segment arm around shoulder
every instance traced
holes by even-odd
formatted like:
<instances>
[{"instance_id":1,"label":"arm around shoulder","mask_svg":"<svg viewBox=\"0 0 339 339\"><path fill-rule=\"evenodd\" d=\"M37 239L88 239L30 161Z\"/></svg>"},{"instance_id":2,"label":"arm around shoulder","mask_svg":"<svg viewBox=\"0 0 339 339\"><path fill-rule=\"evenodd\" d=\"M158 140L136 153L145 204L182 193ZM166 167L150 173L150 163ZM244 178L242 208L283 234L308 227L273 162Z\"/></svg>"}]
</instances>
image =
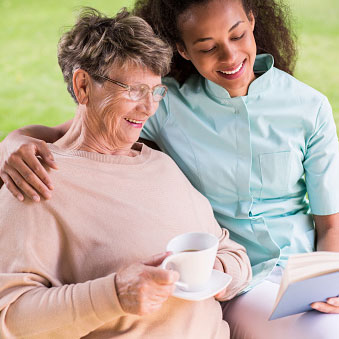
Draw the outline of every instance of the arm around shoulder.
<instances>
[{"instance_id":1,"label":"arm around shoulder","mask_svg":"<svg viewBox=\"0 0 339 339\"><path fill-rule=\"evenodd\" d=\"M54 159L45 142L53 142L59 139L70 127L71 120L54 128L50 127L34 125L25 127L21 129L12 132L1 142L0 173L1 182L4 182L13 195L23 202L24 198L23 193L30 198L36 201L40 201L39 193L46 199L50 198L50 191L52 188L52 184L49 179L47 172L40 162L37 157L39 156L49 168L57 169Z\"/></svg>"},{"instance_id":2,"label":"arm around shoulder","mask_svg":"<svg viewBox=\"0 0 339 339\"><path fill-rule=\"evenodd\" d=\"M42 140L48 143L52 143L60 139L68 130L72 124L72 120L68 121L53 127L44 126L42 125L32 125L26 126L12 132L14 135L21 135L29 137L36 139Z\"/></svg>"}]
</instances>

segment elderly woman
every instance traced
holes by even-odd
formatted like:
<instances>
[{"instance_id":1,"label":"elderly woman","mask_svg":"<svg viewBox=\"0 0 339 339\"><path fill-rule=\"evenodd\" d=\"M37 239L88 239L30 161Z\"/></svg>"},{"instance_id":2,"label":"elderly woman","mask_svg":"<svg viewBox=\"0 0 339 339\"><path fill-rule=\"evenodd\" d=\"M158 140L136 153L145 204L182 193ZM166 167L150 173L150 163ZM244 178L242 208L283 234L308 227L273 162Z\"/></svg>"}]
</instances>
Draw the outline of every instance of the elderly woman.
<instances>
[{"instance_id":1,"label":"elderly woman","mask_svg":"<svg viewBox=\"0 0 339 339\"><path fill-rule=\"evenodd\" d=\"M122 11L114 19L104 17L94 10L86 9L73 28L60 39L58 58L69 91L77 104L76 116L69 131L62 139L49 147L58 163L60 169L51 173L55 188L54 198L36 205L31 201L19 202L4 188L0 193L2 208L0 219L0 332L2 338L22 337L27 338L205 338L229 338L228 324L222 320L221 308L215 297L197 302L183 300L171 296L179 273L158 267L169 253L162 253L171 238L185 232L196 231L214 233L219 239L219 246L215 267L232 275L233 279L228 288L216 297L220 300L230 299L246 286L250 278L250 266L244 248L230 240L227 230L219 228L207 199L197 192L168 156L136 142L143 126L149 117L153 115L166 92L166 87L161 84L161 76L168 72L171 55L171 49L155 36L151 28L141 19Z\"/></svg>"}]
</instances>

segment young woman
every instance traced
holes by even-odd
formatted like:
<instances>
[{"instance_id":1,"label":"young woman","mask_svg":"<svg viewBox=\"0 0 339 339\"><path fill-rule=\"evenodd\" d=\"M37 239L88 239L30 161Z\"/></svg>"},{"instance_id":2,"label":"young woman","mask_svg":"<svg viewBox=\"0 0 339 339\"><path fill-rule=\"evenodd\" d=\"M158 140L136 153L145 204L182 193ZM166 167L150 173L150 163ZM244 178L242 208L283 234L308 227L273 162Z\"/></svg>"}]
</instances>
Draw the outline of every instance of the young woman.
<instances>
[{"instance_id":1,"label":"young woman","mask_svg":"<svg viewBox=\"0 0 339 339\"><path fill-rule=\"evenodd\" d=\"M267 322L274 303L282 270L290 255L317 250L339 251L339 159L338 142L330 105L323 95L292 77L295 60L295 48L288 22L288 12L274 0L207 0L203 1L141 0L136 3L136 13L148 21L157 33L169 42L176 50L170 75L162 81L168 86L168 95L144 127L142 137L151 140L174 159L195 187L208 198L220 225L229 229L232 239L244 245L250 256L254 278L249 292L238 297L224 306L224 316L230 324L233 338L320 338L332 338L339 322L339 315L313 312ZM36 190L48 198L50 181L33 154L39 154L51 165L44 144L31 136L49 141L56 138L67 130L68 123L57 128L29 127L10 135L2 145L7 161L2 167L2 177L13 194L20 197L18 186L29 196L37 196ZM339 298L329 298L326 303L313 303L313 308L326 313L339 313Z\"/></svg>"}]
</instances>

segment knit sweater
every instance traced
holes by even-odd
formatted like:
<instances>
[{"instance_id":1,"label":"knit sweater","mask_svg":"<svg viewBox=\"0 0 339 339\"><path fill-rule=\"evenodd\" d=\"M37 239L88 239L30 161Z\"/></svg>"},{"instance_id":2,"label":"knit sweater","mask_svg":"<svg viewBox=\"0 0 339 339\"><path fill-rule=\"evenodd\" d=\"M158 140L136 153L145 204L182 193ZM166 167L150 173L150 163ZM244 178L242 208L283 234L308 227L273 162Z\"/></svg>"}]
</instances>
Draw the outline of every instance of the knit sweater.
<instances>
[{"instance_id":1,"label":"knit sweater","mask_svg":"<svg viewBox=\"0 0 339 339\"><path fill-rule=\"evenodd\" d=\"M223 321L220 305L214 298L196 302L170 297L159 311L145 316L139 316L125 313L120 304L115 285L116 272L132 263L139 262L157 253L164 252L168 241L175 236L185 232L197 231L213 233L220 239L217 257L233 279L226 292L225 300L231 298L247 285L251 275L249 263L244 248L229 239L228 231L220 228L215 220L208 200L195 190L173 161L166 155L141 144L135 144L140 154L135 157L116 155L105 155L91 152L62 150L53 145L49 145L60 170L49 172L55 189L51 200L34 203L26 199L24 203L19 202L3 187L0 192L1 209L0 220L0 338L112 338L225 339L230 337L227 323Z\"/></svg>"}]
</instances>

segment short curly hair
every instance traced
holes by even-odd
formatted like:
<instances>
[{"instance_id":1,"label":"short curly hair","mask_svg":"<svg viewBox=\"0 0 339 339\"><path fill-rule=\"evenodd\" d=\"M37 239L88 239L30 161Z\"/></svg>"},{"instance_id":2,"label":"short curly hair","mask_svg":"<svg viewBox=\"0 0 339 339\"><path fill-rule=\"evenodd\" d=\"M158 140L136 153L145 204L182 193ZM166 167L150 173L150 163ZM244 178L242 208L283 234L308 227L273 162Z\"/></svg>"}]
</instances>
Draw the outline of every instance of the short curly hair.
<instances>
[{"instance_id":1,"label":"short curly hair","mask_svg":"<svg viewBox=\"0 0 339 339\"><path fill-rule=\"evenodd\" d=\"M292 29L292 24L290 10L284 0L236 0L241 2L245 11L248 16L252 12L256 21L254 32L254 36L257 44L257 54L268 53L272 54L274 58L276 67L289 73L293 74L295 68L297 55L296 40L296 36ZM147 21L158 35L172 46L174 53L170 75L182 83L192 74L198 72L190 61L183 59L179 54L176 48L176 43L182 43L181 34L178 25L178 18L192 6L205 4L212 0L137 0L135 4L134 13Z\"/></svg>"},{"instance_id":2,"label":"short curly hair","mask_svg":"<svg viewBox=\"0 0 339 339\"><path fill-rule=\"evenodd\" d=\"M133 16L124 8L114 17L109 18L92 8L88 7L84 7L81 12L75 25L61 37L58 46L58 62L63 74L69 92L77 104L78 103L74 93L72 84L74 71L80 68L86 71L92 76L96 74L107 76L110 68L113 64L121 67L133 64L142 67L151 71L156 75L163 76L169 72L172 55L172 51L171 47L156 35L149 24L139 17ZM96 81L103 82L99 77L95 77Z\"/></svg>"}]
</instances>

